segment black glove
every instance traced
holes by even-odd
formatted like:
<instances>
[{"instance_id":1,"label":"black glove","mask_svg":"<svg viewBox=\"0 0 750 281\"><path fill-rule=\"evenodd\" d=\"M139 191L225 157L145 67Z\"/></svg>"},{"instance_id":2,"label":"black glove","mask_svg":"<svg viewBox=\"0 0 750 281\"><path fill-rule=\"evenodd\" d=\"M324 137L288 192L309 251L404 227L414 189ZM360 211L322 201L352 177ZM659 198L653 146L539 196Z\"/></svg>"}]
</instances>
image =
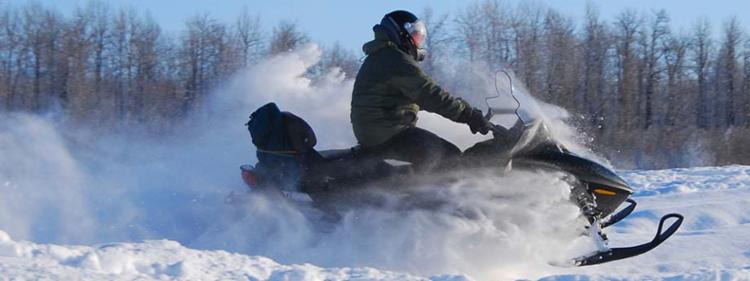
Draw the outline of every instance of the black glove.
<instances>
[{"instance_id":1,"label":"black glove","mask_svg":"<svg viewBox=\"0 0 750 281\"><path fill-rule=\"evenodd\" d=\"M468 124L472 133L475 134L478 132L485 135L491 130L492 124L487 120L485 118L481 110L471 107L467 107L462 113L458 120L459 122Z\"/></svg>"}]
</instances>

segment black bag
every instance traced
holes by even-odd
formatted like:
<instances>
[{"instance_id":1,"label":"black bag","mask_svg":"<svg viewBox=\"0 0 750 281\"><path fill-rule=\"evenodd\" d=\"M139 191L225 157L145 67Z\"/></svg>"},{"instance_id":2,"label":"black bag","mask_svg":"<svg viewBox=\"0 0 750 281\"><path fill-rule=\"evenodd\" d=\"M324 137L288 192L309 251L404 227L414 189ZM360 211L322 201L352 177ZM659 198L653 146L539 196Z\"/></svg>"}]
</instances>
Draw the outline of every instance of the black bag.
<instances>
[{"instance_id":1,"label":"black bag","mask_svg":"<svg viewBox=\"0 0 750 281\"><path fill-rule=\"evenodd\" d=\"M246 124L251 135L253 144L257 147L256 153L258 160L257 168L262 169L269 178L284 186L295 184L301 176L307 157L315 152L316 137L311 127L301 118L291 113L280 111L275 103L268 103L251 114L250 119Z\"/></svg>"},{"instance_id":2,"label":"black bag","mask_svg":"<svg viewBox=\"0 0 750 281\"><path fill-rule=\"evenodd\" d=\"M258 149L265 152L291 154L306 152L314 147L316 143L316 137L311 127L301 118L289 112L281 112L275 103L269 103L261 107L251 114L250 120L246 125L251 135L253 142Z\"/></svg>"}]
</instances>

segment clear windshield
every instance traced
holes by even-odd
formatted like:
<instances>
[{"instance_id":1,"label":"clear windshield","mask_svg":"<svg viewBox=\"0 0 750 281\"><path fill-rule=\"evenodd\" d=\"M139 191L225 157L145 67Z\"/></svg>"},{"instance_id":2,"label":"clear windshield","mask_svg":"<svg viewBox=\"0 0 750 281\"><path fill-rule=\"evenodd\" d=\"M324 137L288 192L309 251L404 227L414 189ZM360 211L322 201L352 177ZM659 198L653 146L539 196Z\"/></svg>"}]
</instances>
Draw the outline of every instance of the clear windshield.
<instances>
[{"instance_id":1,"label":"clear windshield","mask_svg":"<svg viewBox=\"0 0 750 281\"><path fill-rule=\"evenodd\" d=\"M502 126L508 129L514 126L516 122L520 121L527 127L533 125L541 119L540 110L539 106L531 96L519 79L516 79L512 73L508 71L502 70L495 73L495 95L487 97L486 102L491 111L490 121L495 124Z\"/></svg>"},{"instance_id":2,"label":"clear windshield","mask_svg":"<svg viewBox=\"0 0 750 281\"><path fill-rule=\"evenodd\" d=\"M494 137L501 139L504 145L510 145L510 153L515 154L532 149L539 143L548 140L549 136L542 121L541 111L539 105L531 95L519 79L516 79L511 72L501 70L495 73L495 95L486 98L486 102L489 109L489 120L494 124L505 128L506 130L493 131Z\"/></svg>"}]
</instances>

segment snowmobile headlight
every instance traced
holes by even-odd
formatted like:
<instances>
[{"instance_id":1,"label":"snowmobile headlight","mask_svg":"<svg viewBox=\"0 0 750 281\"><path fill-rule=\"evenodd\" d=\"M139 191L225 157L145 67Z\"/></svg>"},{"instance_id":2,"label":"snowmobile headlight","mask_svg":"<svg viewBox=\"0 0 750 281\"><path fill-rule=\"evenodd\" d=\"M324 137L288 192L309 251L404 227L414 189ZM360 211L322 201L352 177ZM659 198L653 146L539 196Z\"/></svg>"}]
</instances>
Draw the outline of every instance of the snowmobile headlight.
<instances>
[{"instance_id":1,"label":"snowmobile headlight","mask_svg":"<svg viewBox=\"0 0 750 281\"><path fill-rule=\"evenodd\" d=\"M604 189L598 188L599 189L594 189L593 192L600 195L611 196L617 195L616 194L616 193L612 191Z\"/></svg>"}]
</instances>

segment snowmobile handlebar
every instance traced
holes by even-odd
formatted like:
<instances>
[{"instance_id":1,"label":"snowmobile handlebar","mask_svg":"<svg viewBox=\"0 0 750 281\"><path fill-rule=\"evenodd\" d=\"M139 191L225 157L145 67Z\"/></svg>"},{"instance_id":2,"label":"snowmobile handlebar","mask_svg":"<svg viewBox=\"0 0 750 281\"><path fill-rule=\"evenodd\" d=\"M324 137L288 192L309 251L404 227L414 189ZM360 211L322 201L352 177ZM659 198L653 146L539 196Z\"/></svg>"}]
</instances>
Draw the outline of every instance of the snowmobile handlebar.
<instances>
[{"instance_id":1,"label":"snowmobile handlebar","mask_svg":"<svg viewBox=\"0 0 750 281\"><path fill-rule=\"evenodd\" d=\"M507 144L511 144L511 143L515 144L519 139L523 130L523 123L519 119L512 127L508 128L504 127L504 126L492 123L488 118L487 120L490 125L491 123L490 129L492 133L494 138L498 140L501 140Z\"/></svg>"},{"instance_id":2,"label":"snowmobile handlebar","mask_svg":"<svg viewBox=\"0 0 750 281\"><path fill-rule=\"evenodd\" d=\"M501 109L489 107L487 112L484 117L488 120L490 120L493 116L497 115L508 114L516 114L517 109L511 108L503 108Z\"/></svg>"}]
</instances>

